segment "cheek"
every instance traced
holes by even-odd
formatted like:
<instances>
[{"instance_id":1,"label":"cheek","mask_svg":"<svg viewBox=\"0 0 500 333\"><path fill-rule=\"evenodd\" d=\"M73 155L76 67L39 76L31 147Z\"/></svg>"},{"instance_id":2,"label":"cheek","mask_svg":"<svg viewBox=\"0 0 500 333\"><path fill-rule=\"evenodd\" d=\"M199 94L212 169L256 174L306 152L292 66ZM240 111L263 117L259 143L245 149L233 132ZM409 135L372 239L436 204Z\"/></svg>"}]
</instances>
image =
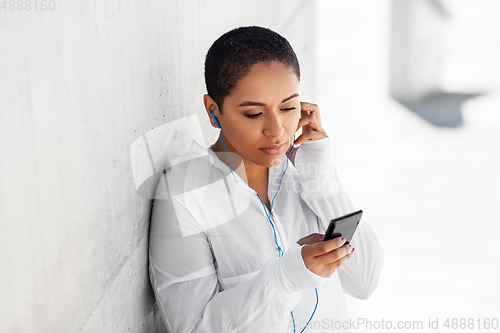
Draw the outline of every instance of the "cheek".
<instances>
[{"instance_id":1,"label":"cheek","mask_svg":"<svg viewBox=\"0 0 500 333\"><path fill-rule=\"evenodd\" d=\"M298 112L291 116L290 118L287 123L287 124L291 130L295 133L297 127L300 119L300 112Z\"/></svg>"},{"instance_id":2,"label":"cheek","mask_svg":"<svg viewBox=\"0 0 500 333\"><path fill-rule=\"evenodd\" d=\"M234 143L243 146L250 146L254 142L258 140L259 134L258 126L249 122L239 122L238 125L232 127L231 135Z\"/></svg>"}]
</instances>

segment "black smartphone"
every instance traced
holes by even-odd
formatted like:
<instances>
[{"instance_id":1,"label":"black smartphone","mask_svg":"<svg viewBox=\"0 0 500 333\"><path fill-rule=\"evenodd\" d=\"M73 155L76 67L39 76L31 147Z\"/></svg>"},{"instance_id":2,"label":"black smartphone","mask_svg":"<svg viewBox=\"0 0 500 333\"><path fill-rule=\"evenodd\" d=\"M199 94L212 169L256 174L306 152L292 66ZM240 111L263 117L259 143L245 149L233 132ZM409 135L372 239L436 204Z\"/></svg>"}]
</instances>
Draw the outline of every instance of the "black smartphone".
<instances>
[{"instance_id":1,"label":"black smartphone","mask_svg":"<svg viewBox=\"0 0 500 333\"><path fill-rule=\"evenodd\" d=\"M331 220L329 225L325 233L323 240L324 241L339 237L345 237L347 245L351 240L358 225L361 219L363 213L362 209L358 211L354 212Z\"/></svg>"}]
</instances>

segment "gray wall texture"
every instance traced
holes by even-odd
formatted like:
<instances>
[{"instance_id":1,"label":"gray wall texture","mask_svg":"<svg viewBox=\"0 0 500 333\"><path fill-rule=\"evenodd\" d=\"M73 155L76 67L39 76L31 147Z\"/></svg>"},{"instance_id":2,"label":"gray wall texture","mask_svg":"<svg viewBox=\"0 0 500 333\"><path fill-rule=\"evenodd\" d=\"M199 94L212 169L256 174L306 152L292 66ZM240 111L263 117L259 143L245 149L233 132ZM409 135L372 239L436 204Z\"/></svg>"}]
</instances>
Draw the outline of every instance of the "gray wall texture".
<instances>
[{"instance_id":1,"label":"gray wall texture","mask_svg":"<svg viewBox=\"0 0 500 333\"><path fill-rule=\"evenodd\" d=\"M55 0L38 2L38 8L24 0L0 9L0 324L0 332L164 332L165 328L157 311L148 276L148 237L151 200L138 195L131 168L130 147L135 140L145 133L166 123L197 113L207 142L212 144L218 133L210 126L203 109L202 96L205 92L203 73L204 56L213 41L226 31L239 26L258 25L269 27L288 38L298 55L303 71L301 98L314 100L314 1L301 0L247 1L214 0L210 1L180 0L139 2L126 0L66 2Z\"/></svg>"}]
</instances>

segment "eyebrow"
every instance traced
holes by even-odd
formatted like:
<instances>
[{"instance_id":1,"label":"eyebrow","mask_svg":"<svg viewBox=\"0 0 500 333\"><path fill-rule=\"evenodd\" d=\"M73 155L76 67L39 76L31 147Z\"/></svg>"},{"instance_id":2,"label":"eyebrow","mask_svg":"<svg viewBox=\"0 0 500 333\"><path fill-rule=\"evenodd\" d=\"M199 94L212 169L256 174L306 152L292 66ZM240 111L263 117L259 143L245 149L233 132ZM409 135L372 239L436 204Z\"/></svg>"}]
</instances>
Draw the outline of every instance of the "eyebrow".
<instances>
[{"instance_id":1,"label":"eyebrow","mask_svg":"<svg viewBox=\"0 0 500 333\"><path fill-rule=\"evenodd\" d=\"M246 101L238 105L238 107L249 106L267 106L263 103L250 101ZM300 95L296 93L284 99L281 103L284 103Z\"/></svg>"}]
</instances>

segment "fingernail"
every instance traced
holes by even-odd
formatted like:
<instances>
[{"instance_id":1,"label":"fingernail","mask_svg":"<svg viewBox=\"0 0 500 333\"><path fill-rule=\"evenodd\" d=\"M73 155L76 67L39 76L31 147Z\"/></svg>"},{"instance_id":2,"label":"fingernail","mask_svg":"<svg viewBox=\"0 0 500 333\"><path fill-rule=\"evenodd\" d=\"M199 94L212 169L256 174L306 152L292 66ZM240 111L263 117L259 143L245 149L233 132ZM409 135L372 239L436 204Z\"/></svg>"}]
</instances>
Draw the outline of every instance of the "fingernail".
<instances>
[{"instance_id":1,"label":"fingernail","mask_svg":"<svg viewBox=\"0 0 500 333\"><path fill-rule=\"evenodd\" d=\"M345 241L345 238L343 237L342 236L341 241Z\"/></svg>"},{"instance_id":2,"label":"fingernail","mask_svg":"<svg viewBox=\"0 0 500 333\"><path fill-rule=\"evenodd\" d=\"M351 253L355 251L355 247L354 249L353 247Z\"/></svg>"},{"instance_id":3,"label":"fingernail","mask_svg":"<svg viewBox=\"0 0 500 333\"><path fill-rule=\"evenodd\" d=\"M349 244L349 248L352 248L352 246L353 245Z\"/></svg>"}]
</instances>

